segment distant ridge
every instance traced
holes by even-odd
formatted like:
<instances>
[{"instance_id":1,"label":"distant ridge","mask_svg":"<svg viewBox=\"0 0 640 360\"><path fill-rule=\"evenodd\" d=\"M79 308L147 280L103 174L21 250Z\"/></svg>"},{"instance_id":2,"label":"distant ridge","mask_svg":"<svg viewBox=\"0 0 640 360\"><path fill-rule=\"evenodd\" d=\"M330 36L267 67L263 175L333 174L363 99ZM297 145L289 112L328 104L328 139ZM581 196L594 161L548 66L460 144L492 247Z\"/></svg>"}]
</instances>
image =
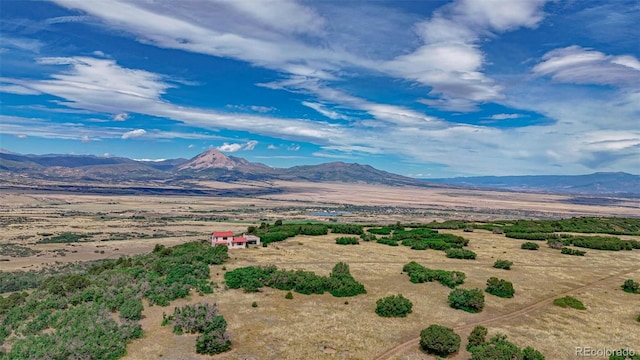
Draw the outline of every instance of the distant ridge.
<instances>
[{"instance_id":1,"label":"distant ridge","mask_svg":"<svg viewBox=\"0 0 640 360\"><path fill-rule=\"evenodd\" d=\"M24 155L7 152L0 153L0 175L5 178L12 176L26 176L32 179L67 181L95 181L111 183L143 181L159 181L166 183L194 180L212 180L228 182L243 181L270 181L277 180L381 184L401 186L434 186L424 181L395 174L376 169L368 165L352 164L336 162L317 165L297 166L290 168L273 168L261 163L250 162L245 159L227 155L212 148L190 159L169 159L160 161L138 160L116 157L102 157L82 155Z\"/></svg>"},{"instance_id":2,"label":"distant ridge","mask_svg":"<svg viewBox=\"0 0 640 360\"><path fill-rule=\"evenodd\" d=\"M640 176L621 172L598 172L593 174L579 175L541 175L519 176L491 176L424 179L428 181L456 186L473 187L477 188L521 191L578 194L640 194Z\"/></svg>"}]
</instances>

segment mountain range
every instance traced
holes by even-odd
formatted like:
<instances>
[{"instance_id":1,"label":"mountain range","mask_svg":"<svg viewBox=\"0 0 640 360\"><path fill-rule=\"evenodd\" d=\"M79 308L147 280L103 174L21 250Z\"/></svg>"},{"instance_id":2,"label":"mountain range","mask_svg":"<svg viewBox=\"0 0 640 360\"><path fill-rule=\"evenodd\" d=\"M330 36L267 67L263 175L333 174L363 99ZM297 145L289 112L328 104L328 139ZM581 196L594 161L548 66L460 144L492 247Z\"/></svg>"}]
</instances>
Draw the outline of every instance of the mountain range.
<instances>
[{"instance_id":1,"label":"mountain range","mask_svg":"<svg viewBox=\"0 0 640 360\"><path fill-rule=\"evenodd\" d=\"M125 181L129 182L152 181L175 182L186 180L213 180L230 182L247 180L262 181L282 180L295 181L362 183L394 185L429 186L425 181L395 174L376 169L368 165L338 162L326 163L318 165L296 166L289 168L273 168L261 163L250 162L243 158L228 156L217 150L213 149L202 153L191 159L174 159L158 161L139 160L117 157L100 157L88 155L23 155L0 150L0 174L26 176L31 179L113 183Z\"/></svg>"},{"instance_id":2,"label":"mountain range","mask_svg":"<svg viewBox=\"0 0 640 360\"><path fill-rule=\"evenodd\" d=\"M159 183L171 185L184 185L192 180L213 180L226 182L249 181L273 181L277 180L319 182L365 183L398 186L447 187L477 188L516 191L599 195L630 195L637 196L640 192L640 176L623 173L597 173L586 175L560 176L553 175L535 176L493 176L433 179L416 179L376 169L368 165L339 162L281 168L273 168L261 163L250 162L245 159L226 155L214 148L189 159L180 158L157 161L131 159L119 157L100 157L88 155L23 155L0 149L0 181L21 179L57 181L70 184L89 183L114 184L139 184Z\"/></svg>"}]
</instances>

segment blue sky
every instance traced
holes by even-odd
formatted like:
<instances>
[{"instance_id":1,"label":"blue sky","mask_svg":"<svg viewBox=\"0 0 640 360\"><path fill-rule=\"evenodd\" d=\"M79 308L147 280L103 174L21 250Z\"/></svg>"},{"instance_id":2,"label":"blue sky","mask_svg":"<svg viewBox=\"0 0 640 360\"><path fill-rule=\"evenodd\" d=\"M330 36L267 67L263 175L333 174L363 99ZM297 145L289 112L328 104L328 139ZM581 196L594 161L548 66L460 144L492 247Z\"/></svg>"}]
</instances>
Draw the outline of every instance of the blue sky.
<instances>
[{"instance_id":1,"label":"blue sky","mask_svg":"<svg viewBox=\"0 0 640 360\"><path fill-rule=\"evenodd\" d=\"M79 0L30 1L4 0L0 1L0 148L19 153L57 153L120 156L138 159L190 158L210 148L276 167L339 161L355 162L414 177L545 174L580 174L602 171L640 172L640 3L636 1L457 0L449 1L388 1L156 0L151 1Z\"/></svg>"}]
</instances>

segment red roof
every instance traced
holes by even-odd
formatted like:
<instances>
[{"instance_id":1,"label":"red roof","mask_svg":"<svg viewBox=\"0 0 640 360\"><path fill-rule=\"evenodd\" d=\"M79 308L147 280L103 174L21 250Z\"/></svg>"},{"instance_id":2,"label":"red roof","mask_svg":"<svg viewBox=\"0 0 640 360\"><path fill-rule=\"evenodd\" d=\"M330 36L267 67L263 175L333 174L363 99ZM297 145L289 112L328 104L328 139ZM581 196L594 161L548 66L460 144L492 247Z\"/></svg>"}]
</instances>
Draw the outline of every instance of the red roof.
<instances>
[{"instance_id":1,"label":"red roof","mask_svg":"<svg viewBox=\"0 0 640 360\"><path fill-rule=\"evenodd\" d=\"M213 232L213 236L216 237L233 237L234 235L234 233L232 232Z\"/></svg>"},{"instance_id":2,"label":"red roof","mask_svg":"<svg viewBox=\"0 0 640 360\"><path fill-rule=\"evenodd\" d=\"M225 240L221 240L223 241L215 241L214 245L215 244L216 245L220 245L224 244L225 245L229 243Z\"/></svg>"},{"instance_id":3,"label":"red roof","mask_svg":"<svg viewBox=\"0 0 640 360\"><path fill-rule=\"evenodd\" d=\"M235 237L232 242L235 243L243 243L247 242L247 239L244 237Z\"/></svg>"}]
</instances>

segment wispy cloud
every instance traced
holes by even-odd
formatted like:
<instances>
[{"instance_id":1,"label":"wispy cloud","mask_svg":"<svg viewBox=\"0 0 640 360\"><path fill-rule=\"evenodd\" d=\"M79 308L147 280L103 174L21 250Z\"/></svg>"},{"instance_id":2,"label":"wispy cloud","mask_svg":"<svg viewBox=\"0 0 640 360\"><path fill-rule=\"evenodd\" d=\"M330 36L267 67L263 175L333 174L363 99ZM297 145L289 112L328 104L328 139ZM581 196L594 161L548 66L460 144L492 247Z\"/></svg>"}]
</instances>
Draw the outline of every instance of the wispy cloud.
<instances>
[{"instance_id":1,"label":"wispy cloud","mask_svg":"<svg viewBox=\"0 0 640 360\"><path fill-rule=\"evenodd\" d=\"M554 81L579 84L593 84L626 86L630 85L640 89L640 61L633 56L629 55L612 56L601 52L573 45L569 47L553 50L547 53L542 57L542 61L533 68L533 73L540 76L550 75Z\"/></svg>"},{"instance_id":2,"label":"wispy cloud","mask_svg":"<svg viewBox=\"0 0 640 360\"><path fill-rule=\"evenodd\" d=\"M127 132L122 135L121 138L124 139L137 138L143 136L147 133L147 131L143 129L136 129Z\"/></svg>"}]
</instances>

